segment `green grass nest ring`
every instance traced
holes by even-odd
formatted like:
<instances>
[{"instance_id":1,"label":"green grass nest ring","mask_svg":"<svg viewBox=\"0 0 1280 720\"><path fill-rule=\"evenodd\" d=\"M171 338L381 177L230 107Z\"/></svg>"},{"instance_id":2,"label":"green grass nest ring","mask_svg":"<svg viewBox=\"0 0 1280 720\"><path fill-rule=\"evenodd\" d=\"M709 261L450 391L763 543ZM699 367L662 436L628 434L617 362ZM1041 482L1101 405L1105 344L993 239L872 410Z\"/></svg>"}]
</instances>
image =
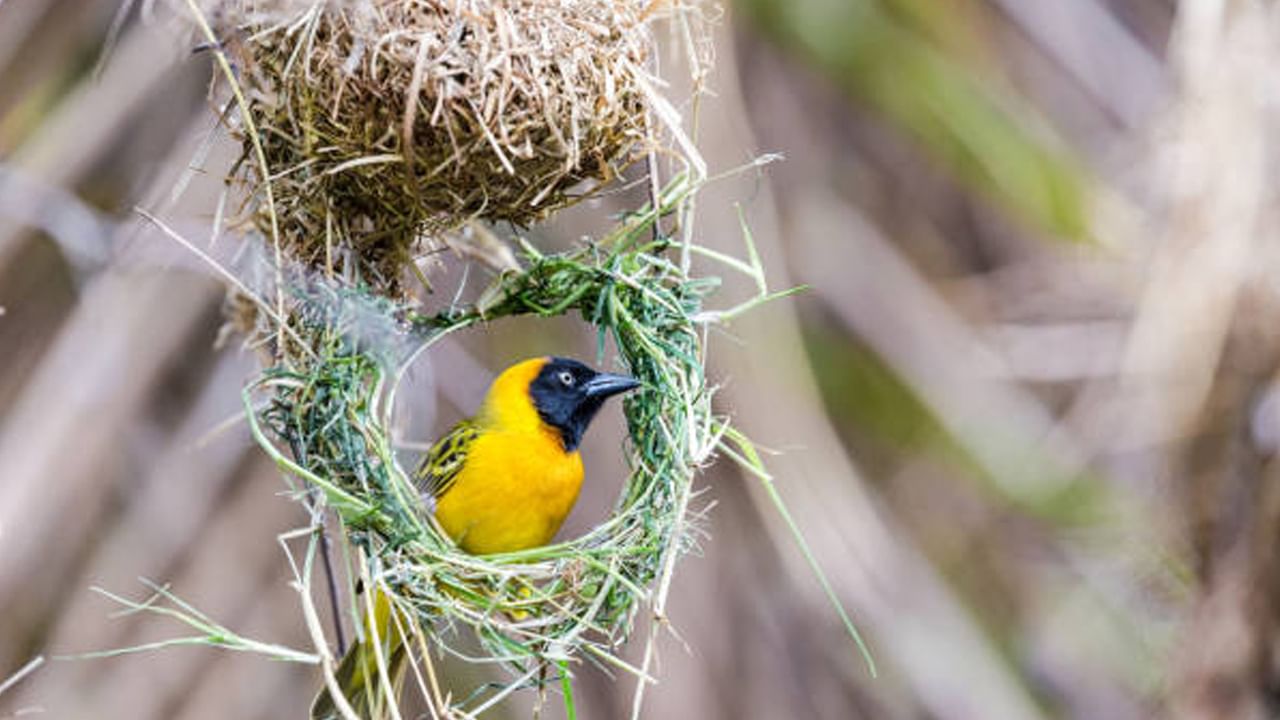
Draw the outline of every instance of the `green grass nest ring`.
<instances>
[{"instance_id":1,"label":"green grass nest ring","mask_svg":"<svg viewBox=\"0 0 1280 720\"><path fill-rule=\"evenodd\" d=\"M415 618L429 643L462 656L451 628L470 627L485 651L471 661L505 663L517 673L512 688L554 663L564 670L575 655L630 670L614 653L629 634L636 613L696 537L689 506L693 476L720 445L726 426L714 414L704 372L702 302L717 280L691 278L663 252L667 242L639 239L640 224L625 225L605 243L561 255L542 255L527 246L525 270L503 274L475 306L431 317L409 317L390 301L325 285L294 289L293 326L310 350L292 353L245 391L254 436L285 470L308 481L339 514L349 538L367 560L359 573L391 594L406 618ZM598 329L600 348L612 336L627 370L644 385L624 400L629 474L612 516L589 533L564 543L516 553L479 557L462 552L434 526L406 473L395 461L387 429L397 386L409 359L443 334L497 318L518 315L556 316L575 312ZM367 340L380 325L416 339L415 350L389 360L384 343Z\"/></svg>"}]
</instances>

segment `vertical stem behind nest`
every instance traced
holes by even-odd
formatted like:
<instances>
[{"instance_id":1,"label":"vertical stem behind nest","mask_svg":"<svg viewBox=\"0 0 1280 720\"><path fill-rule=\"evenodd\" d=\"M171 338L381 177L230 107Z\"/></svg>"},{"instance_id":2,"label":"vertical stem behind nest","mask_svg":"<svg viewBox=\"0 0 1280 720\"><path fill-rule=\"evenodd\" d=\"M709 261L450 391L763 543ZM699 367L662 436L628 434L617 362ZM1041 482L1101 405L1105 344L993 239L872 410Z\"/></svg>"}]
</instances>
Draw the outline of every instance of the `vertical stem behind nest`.
<instances>
[{"instance_id":1,"label":"vertical stem behind nest","mask_svg":"<svg viewBox=\"0 0 1280 720\"><path fill-rule=\"evenodd\" d=\"M320 527L320 551L330 604L330 608L333 619L336 645L336 654L340 656L346 652L346 645L341 617L337 586L330 553L330 541L327 532L327 523L322 523Z\"/></svg>"}]
</instances>

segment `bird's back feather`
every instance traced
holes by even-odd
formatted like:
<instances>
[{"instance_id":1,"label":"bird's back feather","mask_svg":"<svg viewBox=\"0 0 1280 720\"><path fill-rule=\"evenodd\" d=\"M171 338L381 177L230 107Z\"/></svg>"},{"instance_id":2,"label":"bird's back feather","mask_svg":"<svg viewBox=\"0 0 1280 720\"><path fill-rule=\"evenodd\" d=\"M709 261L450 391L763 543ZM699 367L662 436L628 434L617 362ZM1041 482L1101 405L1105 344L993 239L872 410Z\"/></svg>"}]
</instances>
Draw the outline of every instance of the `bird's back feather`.
<instances>
[{"instance_id":1,"label":"bird's back feather","mask_svg":"<svg viewBox=\"0 0 1280 720\"><path fill-rule=\"evenodd\" d=\"M466 462L470 448L482 430L480 424L471 418L458 423L444 436L434 444L423 459L415 475L415 484L420 492L437 501L445 495L452 486Z\"/></svg>"}]
</instances>

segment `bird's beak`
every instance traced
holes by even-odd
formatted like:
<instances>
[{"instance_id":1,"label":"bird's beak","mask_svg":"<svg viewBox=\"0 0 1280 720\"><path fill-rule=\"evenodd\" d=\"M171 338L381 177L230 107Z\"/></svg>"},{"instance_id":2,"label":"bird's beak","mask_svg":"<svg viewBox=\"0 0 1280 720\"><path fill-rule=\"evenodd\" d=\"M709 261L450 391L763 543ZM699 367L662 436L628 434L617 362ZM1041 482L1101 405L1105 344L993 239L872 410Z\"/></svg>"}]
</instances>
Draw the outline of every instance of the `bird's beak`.
<instances>
[{"instance_id":1,"label":"bird's beak","mask_svg":"<svg viewBox=\"0 0 1280 720\"><path fill-rule=\"evenodd\" d=\"M586 382L582 387L587 398L606 398L638 387L641 383L633 378L626 376L607 373L599 373Z\"/></svg>"}]
</instances>

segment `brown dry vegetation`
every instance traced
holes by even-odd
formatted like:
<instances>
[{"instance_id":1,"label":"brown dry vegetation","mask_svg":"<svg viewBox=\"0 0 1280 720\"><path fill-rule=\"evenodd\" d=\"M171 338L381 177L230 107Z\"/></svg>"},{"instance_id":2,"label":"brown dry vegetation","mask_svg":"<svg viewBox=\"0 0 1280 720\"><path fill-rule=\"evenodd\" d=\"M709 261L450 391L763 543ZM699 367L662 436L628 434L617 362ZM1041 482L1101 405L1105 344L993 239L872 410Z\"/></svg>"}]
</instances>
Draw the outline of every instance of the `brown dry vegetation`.
<instances>
[{"instance_id":1,"label":"brown dry vegetation","mask_svg":"<svg viewBox=\"0 0 1280 720\"><path fill-rule=\"evenodd\" d=\"M353 273L335 247L352 247L364 257L365 282L398 293L403 266L411 262L416 237L455 229L472 218L528 225L587 196L645 152L647 132L642 80L651 44L651 24L659 16L643 0L607 0L563 6L557 3L469 3L459 16L451 2L355 3L318 12L313 4L287 1L234 0L217 5L215 28L234 61L258 131L254 134L271 174L272 204L257 196L252 220L265 237L280 234L290 255L313 266ZM241 171L257 189L263 187L252 145L247 139Z\"/></svg>"}]
</instances>

